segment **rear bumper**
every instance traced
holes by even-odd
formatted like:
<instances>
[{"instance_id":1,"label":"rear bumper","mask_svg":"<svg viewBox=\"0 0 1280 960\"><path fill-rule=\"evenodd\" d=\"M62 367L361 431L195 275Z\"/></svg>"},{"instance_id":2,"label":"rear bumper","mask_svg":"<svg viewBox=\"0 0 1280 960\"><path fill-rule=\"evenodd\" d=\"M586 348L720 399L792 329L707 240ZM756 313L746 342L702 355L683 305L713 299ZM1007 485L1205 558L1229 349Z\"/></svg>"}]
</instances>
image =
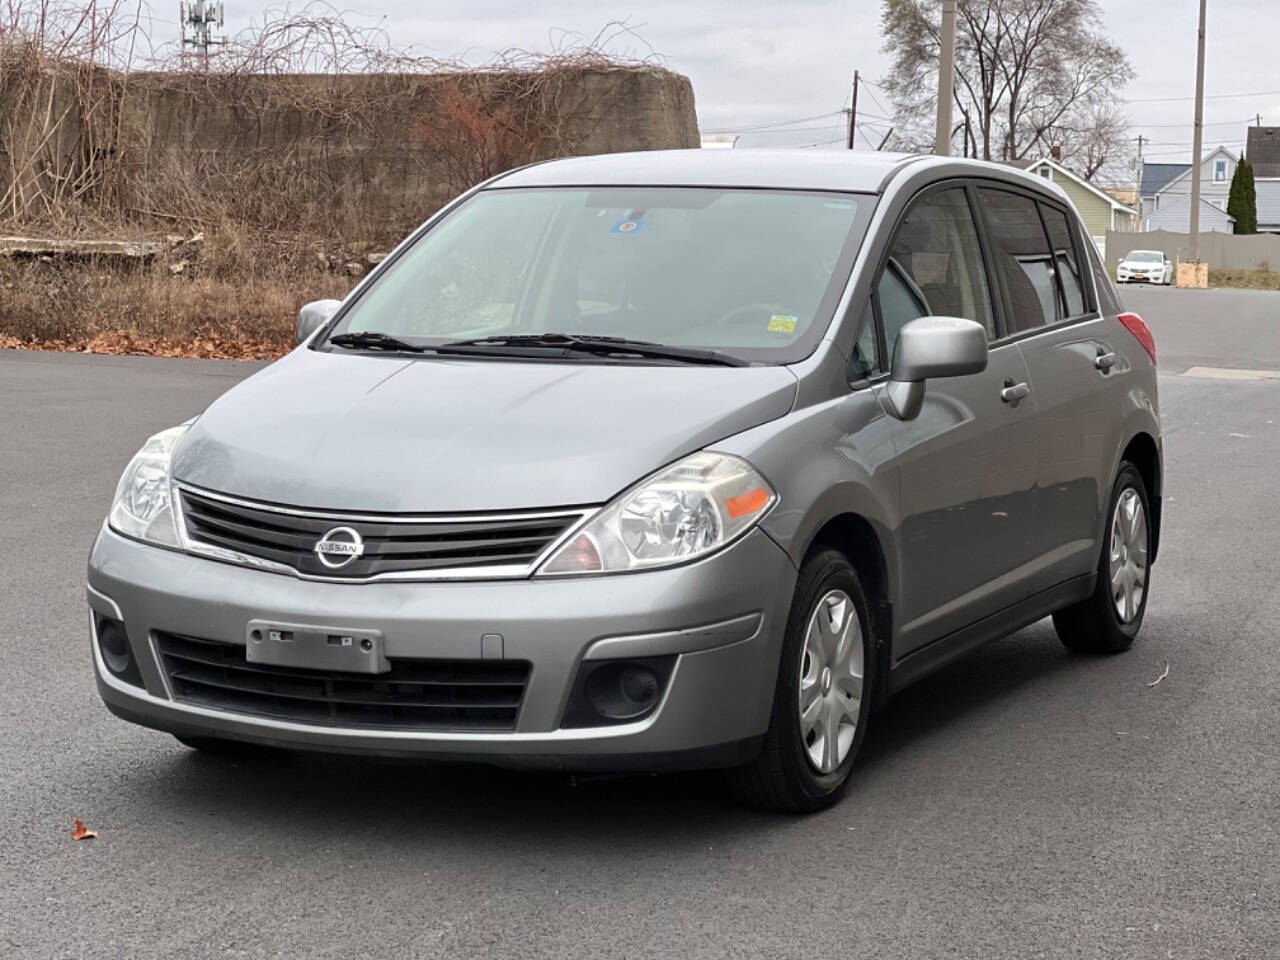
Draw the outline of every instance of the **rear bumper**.
<instances>
[{"instance_id":1,"label":"rear bumper","mask_svg":"<svg viewBox=\"0 0 1280 960\"><path fill-rule=\"evenodd\" d=\"M113 714L142 725L187 736L214 736L293 748L572 769L659 769L728 766L750 758L767 728L781 639L797 572L784 552L760 530L704 561L673 569L609 577L478 582L336 584L315 582L235 566L136 543L103 528L90 554L87 602L96 615L122 621L144 685L140 689L108 672L96 642L91 642L99 692ZM514 730L507 731L329 726L231 712L175 699L156 652L155 633L164 631L244 646L247 622L255 619L381 630L388 658L476 660L494 656L493 644L482 645L481 636L502 636L500 656L533 664ZM583 660L673 656L676 664L657 708L642 720L610 726L561 728L561 722Z\"/></svg>"}]
</instances>

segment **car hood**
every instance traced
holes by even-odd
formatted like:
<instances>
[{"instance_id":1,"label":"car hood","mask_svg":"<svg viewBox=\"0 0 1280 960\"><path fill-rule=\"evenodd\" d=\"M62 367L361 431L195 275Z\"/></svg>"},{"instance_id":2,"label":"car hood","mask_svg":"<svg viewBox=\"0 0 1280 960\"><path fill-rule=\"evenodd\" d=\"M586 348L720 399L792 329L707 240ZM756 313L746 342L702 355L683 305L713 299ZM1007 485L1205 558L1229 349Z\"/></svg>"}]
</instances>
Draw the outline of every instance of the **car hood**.
<instances>
[{"instance_id":1,"label":"car hood","mask_svg":"<svg viewBox=\"0 0 1280 960\"><path fill-rule=\"evenodd\" d=\"M174 452L173 475L180 481L244 498L323 509L422 513L503 510L602 503L637 480L673 460L723 438L785 415L793 406L798 381L786 367L710 367L393 357L298 350L227 392L198 418Z\"/></svg>"}]
</instances>

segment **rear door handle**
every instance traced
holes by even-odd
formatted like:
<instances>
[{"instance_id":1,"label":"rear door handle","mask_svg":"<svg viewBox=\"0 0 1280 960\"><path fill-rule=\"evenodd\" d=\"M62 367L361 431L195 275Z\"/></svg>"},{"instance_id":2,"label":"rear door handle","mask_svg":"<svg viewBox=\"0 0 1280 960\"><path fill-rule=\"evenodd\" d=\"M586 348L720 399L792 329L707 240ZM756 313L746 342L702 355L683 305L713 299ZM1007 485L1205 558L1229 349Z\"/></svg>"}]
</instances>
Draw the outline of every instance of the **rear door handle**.
<instances>
[{"instance_id":1,"label":"rear door handle","mask_svg":"<svg viewBox=\"0 0 1280 960\"><path fill-rule=\"evenodd\" d=\"M1117 355L1113 352L1100 353L1095 359L1095 367L1100 371L1106 372L1113 368L1117 361Z\"/></svg>"},{"instance_id":2,"label":"rear door handle","mask_svg":"<svg viewBox=\"0 0 1280 960\"><path fill-rule=\"evenodd\" d=\"M1001 392L1001 399L1005 402L1015 406L1023 399L1030 395L1031 389L1027 382L1016 383L1011 379L1006 379L1004 387Z\"/></svg>"}]
</instances>

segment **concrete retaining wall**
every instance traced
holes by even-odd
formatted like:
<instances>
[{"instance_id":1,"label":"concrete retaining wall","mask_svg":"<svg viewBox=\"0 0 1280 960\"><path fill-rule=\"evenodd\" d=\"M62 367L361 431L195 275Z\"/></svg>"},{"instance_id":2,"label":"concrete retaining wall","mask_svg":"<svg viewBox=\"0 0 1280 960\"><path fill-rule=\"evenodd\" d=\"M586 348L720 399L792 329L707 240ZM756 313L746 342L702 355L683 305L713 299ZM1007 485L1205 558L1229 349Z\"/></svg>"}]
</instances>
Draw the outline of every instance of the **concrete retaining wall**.
<instances>
[{"instance_id":1,"label":"concrete retaining wall","mask_svg":"<svg viewBox=\"0 0 1280 960\"><path fill-rule=\"evenodd\" d=\"M449 155L451 118L440 114L449 89L466 89L489 115L530 110L529 88L536 89L539 135L514 163L560 156L699 146L692 87L686 77L663 69L643 67L584 67L558 70L545 84L528 79L537 75L497 72L425 75L247 76L132 74L120 87L118 143L100 146L114 166L107 191L119 208L182 215L201 197L215 199L234 211L240 197L248 208L237 212L252 220L257 206L280 197L295 209L309 205L320 214L336 196L357 202L377 215L415 223L481 176L500 172L506 157L471 158L469 165ZM54 147L65 169L83 150L79 130L62 131ZM69 109L65 125L75 127L78 114Z\"/></svg>"}]
</instances>

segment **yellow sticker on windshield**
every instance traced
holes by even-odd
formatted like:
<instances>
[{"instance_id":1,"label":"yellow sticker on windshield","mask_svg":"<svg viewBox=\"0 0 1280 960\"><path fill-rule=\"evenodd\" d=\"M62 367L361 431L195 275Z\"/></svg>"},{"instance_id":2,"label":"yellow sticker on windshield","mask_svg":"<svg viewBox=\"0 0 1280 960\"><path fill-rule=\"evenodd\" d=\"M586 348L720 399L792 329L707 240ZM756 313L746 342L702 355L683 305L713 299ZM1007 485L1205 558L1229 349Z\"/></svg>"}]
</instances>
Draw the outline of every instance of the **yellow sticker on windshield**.
<instances>
[{"instance_id":1,"label":"yellow sticker on windshield","mask_svg":"<svg viewBox=\"0 0 1280 960\"><path fill-rule=\"evenodd\" d=\"M798 317L791 315L775 315L770 318L767 328L768 332L779 333L794 333L797 327Z\"/></svg>"}]
</instances>

